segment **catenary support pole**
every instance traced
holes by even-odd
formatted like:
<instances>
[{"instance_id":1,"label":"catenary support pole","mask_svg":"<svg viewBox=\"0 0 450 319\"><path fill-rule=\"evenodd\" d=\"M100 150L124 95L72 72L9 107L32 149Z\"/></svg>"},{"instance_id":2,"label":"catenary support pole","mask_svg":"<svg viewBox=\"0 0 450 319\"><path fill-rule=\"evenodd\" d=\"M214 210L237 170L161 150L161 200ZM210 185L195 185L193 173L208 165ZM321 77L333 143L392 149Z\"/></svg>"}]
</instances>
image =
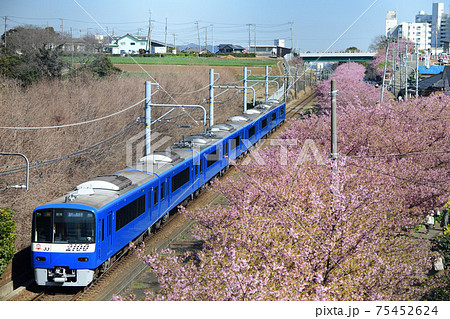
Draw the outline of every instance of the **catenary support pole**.
<instances>
[{"instance_id":1,"label":"catenary support pole","mask_svg":"<svg viewBox=\"0 0 450 319\"><path fill-rule=\"evenodd\" d=\"M247 67L244 67L243 70L243 88L244 86L243 93L243 107L245 113L247 110Z\"/></svg>"},{"instance_id":2,"label":"catenary support pole","mask_svg":"<svg viewBox=\"0 0 450 319\"><path fill-rule=\"evenodd\" d=\"M28 158L24 155L20 153L0 153L0 156L17 156L21 157L25 160L26 164L26 169L25 167L26 175L26 180L25 184L21 184L13 186L8 186L4 189L1 189L0 191L2 191L8 189L24 189L28 190L29 188L29 173L30 167Z\"/></svg>"},{"instance_id":3,"label":"catenary support pole","mask_svg":"<svg viewBox=\"0 0 450 319\"><path fill-rule=\"evenodd\" d=\"M405 50L405 102L408 98L408 59L408 46L406 43Z\"/></svg>"},{"instance_id":4,"label":"catenary support pole","mask_svg":"<svg viewBox=\"0 0 450 319\"><path fill-rule=\"evenodd\" d=\"M265 66L265 102L269 101L268 100L269 94L269 66Z\"/></svg>"},{"instance_id":5,"label":"catenary support pole","mask_svg":"<svg viewBox=\"0 0 450 319\"><path fill-rule=\"evenodd\" d=\"M385 88L386 82L385 84L386 79L386 75L388 59L389 45L389 38L387 38L386 53L385 51L384 67L383 76L381 93L380 102L381 104L383 101Z\"/></svg>"},{"instance_id":6,"label":"catenary support pole","mask_svg":"<svg viewBox=\"0 0 450 319\"><path fill-rule=\"evenodd\" d=\"M332 78L331 83L331 135L331 156L332 160L336 160L337 156L337 137L336 116L336 98L337 94L336 87L336 80Z\"/></svg>"},{"instance_id":7,"label":"catenary support pole","mask_svg":"<svg viewBox=\"0 0 450 319\"><path fill-rule=\"evenodd\" d=\"M417 42L415 47L416 59L416 76L415 80L416 80L415 90L415 94L416 98L418 97L418 93L419 73L419 57L418 44Z\"/></svg>"},{"instance_id":8,"label":"catenary support pole","mask_svg":"<svg viewBox=\"0 0 450 319\"><path fill-rule=\"evenodd\" d=\"M151 82L146 80L145 85L145 155L147 156L151 154L151 105L150 107L151 101Z\"/></svg>"},{"instance_id":9,"label":"catenary support pole","mask_svg":"<svg viewBox=\"0 0 450 319\"><path fill-rule=\"evenodd\" d=\"M210 82L209 91L209 124L211 128L214 124L214 69L210 69L209 78Z\"/></svg>"}]
</instances>

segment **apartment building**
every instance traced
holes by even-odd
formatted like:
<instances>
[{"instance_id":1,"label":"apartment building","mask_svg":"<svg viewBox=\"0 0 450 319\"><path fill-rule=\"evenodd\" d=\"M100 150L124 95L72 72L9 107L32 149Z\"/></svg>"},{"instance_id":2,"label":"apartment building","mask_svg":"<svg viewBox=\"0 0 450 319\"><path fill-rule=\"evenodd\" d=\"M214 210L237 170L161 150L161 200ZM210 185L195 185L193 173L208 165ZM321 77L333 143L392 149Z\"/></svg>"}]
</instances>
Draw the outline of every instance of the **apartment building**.
<instances>
[{"instance_id":1,"label":"apartment building","mask_svg":"<svg viewBox=\"0 0 450 319\"><path fill-rule=\"evenodd\" d=\"M432 13L430 14L420 11L415 17L415 23L407 22L397 23L397 15L395 11L389 11L386 15L386 36L392 36L410 40L411 41L418 44L420 50L425 50L436 49L442 50L444 44L448 44L450 41L450 13L444 13L444 3L432 3Z\"/></svg>"}]
</instances>

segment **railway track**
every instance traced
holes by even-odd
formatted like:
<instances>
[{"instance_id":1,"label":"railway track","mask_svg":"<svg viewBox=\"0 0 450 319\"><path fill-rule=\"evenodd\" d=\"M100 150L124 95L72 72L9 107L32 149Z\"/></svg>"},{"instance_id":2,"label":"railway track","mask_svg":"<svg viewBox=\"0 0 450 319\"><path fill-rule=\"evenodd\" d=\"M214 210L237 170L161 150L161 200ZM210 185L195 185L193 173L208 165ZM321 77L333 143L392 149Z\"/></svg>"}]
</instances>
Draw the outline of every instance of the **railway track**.
<instances>
[{"instance_id":1,"label":"railway track","mask_svg":"<svg viewBox=\"0 0 450 319\"><path fill-rule=\"evenodd\" d=\"M54 300L67 301L110 300L112 293L120 293L126 290L134 279L143 274L148 268L133 254L128 250L116 260L106 272L102 274L88 286L84 288L72 288L66 289L50 288L46 288L41 292L37 287L37 293L27 300L40 301L50 301ZM169 220L163 224L158 232L150 234L142 240L147 247L159 250L170 248L182 253L187 250L192 249L201 249L201 242L192 240L182 241L175 241L192 226L193 222L178 214L170 215ZM314 91L305 95L300 99L287 104L286 109L286 119L290 119L300 117L305 109L312 106L316 96ZM199 197L199 200L195 200L188 203L188 209L195 209L207 204L213 204L223 205L224 203L219 194L213 194L207 191L202 193ZM284 122L274 135L280 133L287 122ZM123 282L122 284L111 287L111 282ZM234 170L233 167L224 174L227 175L231 174Z\"/></svg>"},{"instance_id":2,"label":"railway track","mask_svg":"<svg viewBox=\"0 0 450 319\"><path fill-rule=\"evenodd\" d=\"M293 118L298 117L302 115L305 108L311 107L316 97L316 92L312 91L301 98L300 100L294 101L288 104L286 108L286 118Z\"/></svg>"},{"instance_id":3,"label":"railway track","mask_svg":"<svg viewBox=\"0 0 450 319\"><path fill-rule=\"evenodd\" d=\"M86 287L82 288L76 287L47 287L40 291L38 290L43 288L36 287L31 289L38 291L28 299L34 301L52 301L56 300L61 301L74 301L95 300L95 296L99 294L106 287L113 281L119 278L125 271L129 269L129 265L137 262L142 264L132 252L131 250L127 250L114 262L106 272L102 274ZM138 240L134 243L138 244L143 243L147 246L154 247L153 241L162 235L162 237L167 236L164 233L165 229L170 227L179 216L178 213L170 216L166 223L162 224L159 231L152 233L148 236L144 237L142 241ZM187 228L191 226L193 222L189 222L180 229L177 229L176 234L184 232ZM157 250L164 249L166 245L158 245Z\"/></svg>"}]
</instances>

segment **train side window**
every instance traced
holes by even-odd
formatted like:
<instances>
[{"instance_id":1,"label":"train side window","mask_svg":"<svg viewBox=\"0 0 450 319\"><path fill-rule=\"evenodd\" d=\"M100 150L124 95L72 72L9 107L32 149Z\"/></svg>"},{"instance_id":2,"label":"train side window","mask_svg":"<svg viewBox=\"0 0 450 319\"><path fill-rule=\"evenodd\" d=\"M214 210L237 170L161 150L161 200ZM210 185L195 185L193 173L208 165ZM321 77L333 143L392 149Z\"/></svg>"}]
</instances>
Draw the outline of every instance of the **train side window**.
<instances>
[{"instance_id":1,"label":"train side window","mask_svg":"<svg viewBox=\"0 0 450 319\"><path fill-rule=\"evenodd\" d=\"M174 192L187 183L190 179L190 167L187 167L187 168L183 170L177 174L172 177L172 193Z\"/></svg>"},{"instance_id":2,"label":"train side window","mask_svg":"<svg viewBox=\"0 0 450 319\"><path fill-rule=\"evenodd\" d=\"M249 139L255 135L256 133L256 126L251 127L248 131L248 137Z\"/></svg>"},{"instance_id":3,"label":"train side window","mask_svg":"<svg viewBox=\"0 0 450 319\"><path fill-rule=\"evenodd\" d=\"M161 187L161 201L165 199L165 182L162 182Z\"/></svg>"},{"instance_id":4,"label":"train side window","mask_svg":"<svg viewBox=\"0 0 450 319\"><path fill-rule=\"evenodd\" d=\"M117 210L116 215L116 231L117 231L135 219L141 215L145 212L145 195L143 195L132 202Z\"/></svg>"},{"instance_id":5,"label":"train side window","mask_svg":"<svg viewBox=\"0 0 450 319\"><path fill-rule=\"evenodd\" d=\"M234 138L229 140L230 147L230 151L232 151L237 148L240 144L240 140L239 136L237 136Z\"/></svg>"},{"instance_id":6,"label":"train side window","mask_svg":"<svg viewBox=\"0 0 450 319\"><path fill-rule=\"evenodd\" d=\"M104 241L105 227L104 223L104 219L102 219L102 237L101 235L102 241Z\"/></svg>"},{"instance_id":7,"label":"train side window","mask_svg":"<svg viewBox=\"0 0 450 319\"><path fill-rule=\"evenodd\" d=\"M267 126L267 118L264 118L261 123L262 123L261 126L262 130L263 129Z\"/></svg>"},{"instance_id":8,"label":"train side window","mask_svg":"<svg viewBox=\"0 0 450 319\"><path fill-rule=\"evenodd\" d=\"M275 121L277 116L275 111L273 114L272 112L272 121Z\"/></svg>"},{"instance_id":9,"label":"train side window","mask_svg":"<svg viewBox=\"0 0 450 319\"><path fill-rule=\"evenodd\" d=\"M281 108L281 116L283 116L285 112L285 108L283 108L285 107Z\"/></svg>"},{"instance_id":10,"label":"train side window","mask_svg":"<svg viewBox=\"0 0 450 319\"><path fill-rule=\"evenodd\" d=\"M158 195L159 191L159 186L156 186L154 189L154 206L156 206L158 204L159 194Z\"/></svg>"},{"instance_id":11,"label":"train side window","mask_svg":"<svg viewBox=\"0 0 450 319\"><path fill-rule=\"evenodd\" d=\"M216 148L214 151L206 155L207 164L207 168L208 168L214 164L219 160L219 156L220 152L219 153L219 148Z\"/></svg>"}]
</instances>

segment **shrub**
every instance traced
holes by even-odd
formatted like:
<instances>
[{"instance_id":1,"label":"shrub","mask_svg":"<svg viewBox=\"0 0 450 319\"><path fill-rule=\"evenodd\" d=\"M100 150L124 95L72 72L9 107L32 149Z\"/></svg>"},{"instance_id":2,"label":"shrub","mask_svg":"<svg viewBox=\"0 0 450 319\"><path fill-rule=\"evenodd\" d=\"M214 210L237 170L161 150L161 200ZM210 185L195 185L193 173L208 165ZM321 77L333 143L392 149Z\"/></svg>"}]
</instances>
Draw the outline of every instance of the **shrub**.
<instances>
[{"instance_id":1,"label":"shrub","mask_svg":"<svg viewBox=\"0 0 450 319\"><path fill-rule=\"evenodd\" d=\"M15 240L16 236L14 233L16 227L15 223L13 219L13 212L8 208L4 209L0 209L0 277L3 272L7 266L12 260L15 253Z\"/></svg>"},{"instance_id":2,"label":"shrub","mask_svg":"<svg viewBox=\"0 0 450 319\"><path fill-rule=\"evenodd\" d=\"M19 57L15 56L2 56L4 57L0 57L0 75L7 77L14 77L16 69L22 62Z\"/></svg>"},{"instance_id":3,"label":"shrub","mask_svg":"<svg viewBox=\"0 0 450 319\"><path fill-rule=\"evenodd\" d=\"M121 73L121 70L113 65L110 60L107 56L102 55L97 57L94 60L88 64L88 69L95 75L102 77L114 74Z\"/></svg>"},{"instance_id":4,"label":"shrub","mask_svg":"<svg viewBox=\"0 0 450 319\"><path fill-rule=\"evenodd\" d=\"M445 267L448 268L450 267L450 234L446 230L445 234L436 238L432 239L432 246L433 244L432 250L437 251L443 255L444 259Z\"/></svg>"}]
</instances>

